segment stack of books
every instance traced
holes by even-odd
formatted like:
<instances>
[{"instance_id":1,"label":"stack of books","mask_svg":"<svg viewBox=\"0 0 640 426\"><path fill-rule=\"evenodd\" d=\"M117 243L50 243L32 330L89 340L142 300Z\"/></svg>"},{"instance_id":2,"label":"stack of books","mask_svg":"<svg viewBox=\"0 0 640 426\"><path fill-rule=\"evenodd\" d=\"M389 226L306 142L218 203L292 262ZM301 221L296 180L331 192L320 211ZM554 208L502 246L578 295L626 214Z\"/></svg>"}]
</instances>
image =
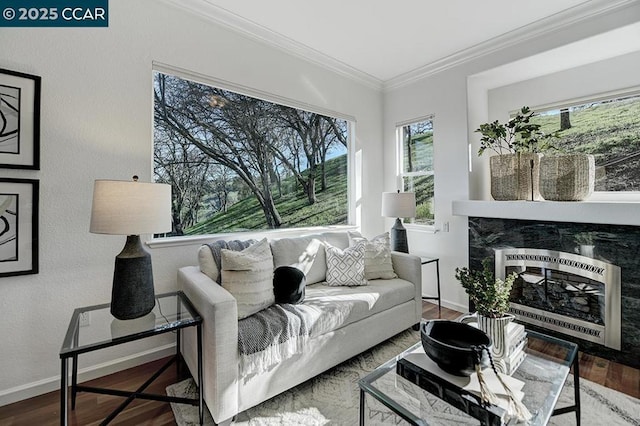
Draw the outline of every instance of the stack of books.
<instances>
[{"instance_id":1,"label":"stack of books","mask_svg":"<svg viewBox=\"0 0 640 426\"><path fill-rule=\"evenodd\" d=\"M501 372L508 375L512 375L525 359L526 355L525 350L528 342L527 335L523 325L511 322L508 326L507 329L506 343L507 347L506 355L496 364L496 368L500 371L499 363L502 368Z\"/></svg>"},{"instance_id":2,"label":"stack of books","mask_svg":"<svg viewBox=\"0 0 640 426\"><path fill-rule=\"evenodd\" d=\"M525 350L528 342L526 330L522 324L512 322L508 324L506 340L507 350L505 356L499 359L494 356L494 363L498 372L509 375L513 374L525 359L526 355ZM477 323L473 322L469 322L469 325L477 327Z\"/></svg>"}]
</instances>

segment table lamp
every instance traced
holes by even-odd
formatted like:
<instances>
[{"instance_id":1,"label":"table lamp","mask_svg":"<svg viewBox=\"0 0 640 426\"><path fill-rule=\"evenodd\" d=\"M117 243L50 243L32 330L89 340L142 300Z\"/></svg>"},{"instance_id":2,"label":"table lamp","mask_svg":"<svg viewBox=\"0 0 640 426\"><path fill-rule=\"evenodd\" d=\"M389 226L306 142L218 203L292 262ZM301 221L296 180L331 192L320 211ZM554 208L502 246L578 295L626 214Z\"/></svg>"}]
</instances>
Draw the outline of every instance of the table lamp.
<instances>
[{"instance_id":1,"label":"table lamp","mask_svg":"<svg viewBox=\"0 0 640 426\"><path fill-rule=\"evenodd\" d=\"M408 253L408 246L406 230L402 223L401 218L415 217L416 209L415 193L411 192L398 192L386 192L382 193L382 216L387 217L396 217L395 223L391 229L390 236L392 250L401 252Z\"/></svg>"},{"instance_id":2,"label":"table lamp","mask_svg":"<svg viewBox=\"0 0 640 426\"><path fill-rule=\"evenodd\" d=\"M119 235L128 235L123 249L115 258L110 311L113 316L122 320L138 318L148 314L155 305L155 301L151 257L140 241L140 234L163 233L171 230L171 186L167 184L143 183L137 181L137 176L133 176L133 181L96 180L94 186L90 229L91 233Z\"/></svg>"}]
</instances>

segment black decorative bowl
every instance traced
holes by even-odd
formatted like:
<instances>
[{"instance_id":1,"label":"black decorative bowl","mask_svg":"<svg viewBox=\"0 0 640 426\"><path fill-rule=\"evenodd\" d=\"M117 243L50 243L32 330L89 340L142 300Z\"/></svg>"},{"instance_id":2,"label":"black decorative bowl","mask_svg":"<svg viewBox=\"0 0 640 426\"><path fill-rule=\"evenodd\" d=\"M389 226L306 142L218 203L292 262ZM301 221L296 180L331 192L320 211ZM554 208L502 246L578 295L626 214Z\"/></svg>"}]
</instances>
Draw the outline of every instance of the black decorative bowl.
<instances>
[{"instance_id":1,"label":"black decorative bowl","mask_svg":"<svg viewBox=\"0 0 640 426\"><path fill-rule=\"evenodd\" d=\"M470 376L475 370L475 364L474 347L486 346L490 347L492 343L487 334L477 328L464 323L445 320L422 321L420 329L422 345L427 355L443 370L448 373L459 376ZM489 363L487 352L482 350L479 354L481 368L487 367Z\"/></svg>"}]
</instances>

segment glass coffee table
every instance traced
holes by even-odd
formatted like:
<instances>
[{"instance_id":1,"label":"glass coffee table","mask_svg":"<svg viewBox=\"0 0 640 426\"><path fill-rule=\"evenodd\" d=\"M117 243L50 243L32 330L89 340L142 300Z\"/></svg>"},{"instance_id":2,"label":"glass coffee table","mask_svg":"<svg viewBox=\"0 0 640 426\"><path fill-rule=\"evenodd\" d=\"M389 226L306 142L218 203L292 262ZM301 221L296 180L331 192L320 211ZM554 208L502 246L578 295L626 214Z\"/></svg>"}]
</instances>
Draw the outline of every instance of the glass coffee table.
<instances>
[{"instance_id":1,"label":"glass coffee table","mask_svg":"<svg viewBox=\"0 0 640 426\"><path fill-rule=\"evenodd\" d=\"M118 320L110 314L110 303L75 309L72 316L60 353L61 365L61 398L60 425L67 425L68 396L68 360L72 359L71 384L71 409L75 408L77 392L86 392L119 396L126 399L100 425L107 424L112 420L135 399L141 399L197 405L199 409L199 420L202 425L204 404L202 393L198 386L198 398L186 398L146 393L143 391L171 365L177 362L180 356L181 329L188 327L197 327L197 343L198 383L202 383L202 318L182 291L156 295L156 302L152 311L143 317L131 320ZM99 388L77 383L78 369L78 356L82 354L162 334L175 331L176 337L176 354L142 385L134 391Z\"/></svg>"},{"instance_id":2,"label":"glass coffee table","mask_svg":"<svg viewBox=\"0 0 640 426\"><path fill-rule=\"evenodd\" d=\"M525 359L512 376L524 383L522 400L533 416L528 425L546 425L551 416L575 411L578 426L580 425L580 405L579 382L578 346L573 343L532 331L527 329L528 343ZM360 391L360 425L365 426L366 396L371 396L375 399L374 404L381 403L398 416L413 425L431 425L430 419L435 423L457 423L454 419L464 419L464 424L477 424L479 421L396 373L397 361L417 350L422 350L422 345L420 341L413 346L381 366L359 381ZM573 366L574 388L574 405L556 409L555 407L570 371ZM449 401L458 401L464 405L469 400L460 394L452 395L449 388L447 397Z\"/></svg>"}]
</instances>

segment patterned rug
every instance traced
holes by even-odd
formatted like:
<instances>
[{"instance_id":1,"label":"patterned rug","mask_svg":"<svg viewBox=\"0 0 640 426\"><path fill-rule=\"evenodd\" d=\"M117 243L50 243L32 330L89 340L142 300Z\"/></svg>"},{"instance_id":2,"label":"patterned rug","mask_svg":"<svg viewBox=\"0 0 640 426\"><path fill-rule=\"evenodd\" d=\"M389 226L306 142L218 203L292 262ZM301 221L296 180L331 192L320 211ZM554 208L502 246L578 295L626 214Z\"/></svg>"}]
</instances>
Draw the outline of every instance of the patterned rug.
<instances>
[{"instance_id":1,"label":"patterned rug","mask_svg":"<svg viewBox=\"0 0 640 426\"><path fill-rule=\"evenodd\" d=\"M359 393L358 380L388 360L419 340L419 333L411 331L406 331L383 343L298 386L238 415L234 424L252 426L297 425L358 425ZM640 400L583 379L580 381L582 414L582 426L640 426ZM429 425L472 425L477 426L478 422L470 418L435 397L428 401L430 414ZM369 396L367 400L366 424L371 426L407 424ZM197 407L179 404L171 404L178 426L197 425ZM195 397L194 381L189 379L167 387L167 395ZM564 387L558 406L567 406L573 404L573 379L571 375ZM552 417L549 424L559 426L576 425L575 413L568 414ZM206 412L206 425L214 425L210 415Z\"/></svg>"}]
</instances>

